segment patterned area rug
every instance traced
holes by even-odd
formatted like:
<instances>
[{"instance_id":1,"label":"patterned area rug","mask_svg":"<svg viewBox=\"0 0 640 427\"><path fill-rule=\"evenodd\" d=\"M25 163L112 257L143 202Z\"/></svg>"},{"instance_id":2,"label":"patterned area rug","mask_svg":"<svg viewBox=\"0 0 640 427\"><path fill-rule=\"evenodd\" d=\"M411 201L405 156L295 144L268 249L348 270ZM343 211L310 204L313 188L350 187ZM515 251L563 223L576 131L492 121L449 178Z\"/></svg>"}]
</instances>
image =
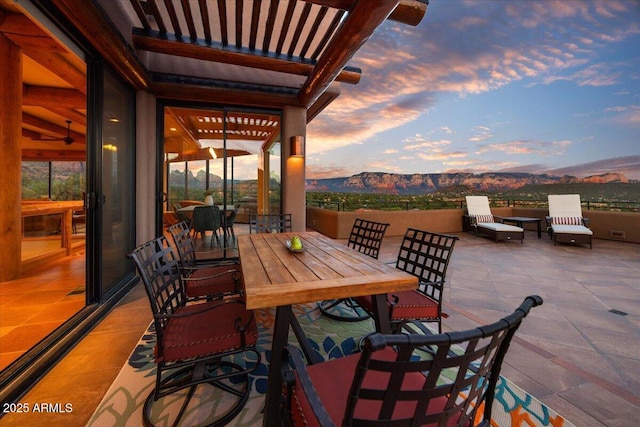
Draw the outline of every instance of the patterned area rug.
<instances>
[{"instance_id":1,"label":"patterned area rug","mask_svg":"<svg viewBox=\"0 0 640 427\"><path fill-rule=\"evenodd\" d=\"M155 342L153 323L143 336L93 415L88 425L96 427L108 426L138 426L142 424L142 405L153 388L155 380L155 365L153 359L153 349ZM356 352L360 338L370 333L374 329L371 321L353 322L337 322L322 316L314 305L294 306L294 310L314 348L325 360L339 357ZM532 427L536 426L573 427L573 425L505 378L501 378L497 387L493 410L492 427ZM271 337L276 311L256 311L259 328L259 339L257 345L262 354L260 365L252 375L250 396L244 410L228 425L238 427L261 426L268 365L270 357ZM213 387L200 385L184 418L183 426L206 425L228 409L229 401ZM152 417L158 427L172 425L172 414L178 413L181 396L172 395L155 402ZM297 342L292 334L290 343Z\"/></svg>"}]
</instances>

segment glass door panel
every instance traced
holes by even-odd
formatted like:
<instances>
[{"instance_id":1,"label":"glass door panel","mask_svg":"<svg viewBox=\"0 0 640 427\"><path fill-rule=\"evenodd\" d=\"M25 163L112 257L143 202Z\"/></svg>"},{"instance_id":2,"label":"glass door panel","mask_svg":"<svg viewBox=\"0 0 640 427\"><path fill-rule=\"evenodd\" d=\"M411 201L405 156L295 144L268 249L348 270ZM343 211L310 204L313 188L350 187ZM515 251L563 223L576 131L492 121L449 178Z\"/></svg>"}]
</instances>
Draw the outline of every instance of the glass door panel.
<instances>
[{"instance_id":1,"label":"glass door panel","mask_svg":"<svg viewBox=\"0 0 640 427\"><path fill-rule=\"evenodd\" d=\"M199 202L204 201L205 194L212 195L214 204L219 207L224 221L233 221L233 225L219 230L219 235L225 237L213 252L203 247L197 247L199 258L228 258L237 256L234 234L248 233L249 216L273 205L275 213L280 211L280 152L279 148L280 113L237 109L166 106L164 110L164 144L166 180L164 187L168 189L168 199L164 209L169 210L184 197ZM275 163L271 167L264 162L269 160ZM273 184L270 177L273 173Z\"/></svg>"},{"instance_id":2,"label":"glass door panel","mask_svg":"<svg viewBox=\"0 0 640 427\"><path fill-rule=\"evenodd\" d=\"M109 72L104 71L104 99L102 119L101 174L98 202L101 233L100 249L101 255L101 270L100 274L102 299L133 271L132 263L126 261L127 250L135 246L134 208L135 198L135 133L134 112L135 100L132 90L114 77Z\"/></svg>"}]
</instances>

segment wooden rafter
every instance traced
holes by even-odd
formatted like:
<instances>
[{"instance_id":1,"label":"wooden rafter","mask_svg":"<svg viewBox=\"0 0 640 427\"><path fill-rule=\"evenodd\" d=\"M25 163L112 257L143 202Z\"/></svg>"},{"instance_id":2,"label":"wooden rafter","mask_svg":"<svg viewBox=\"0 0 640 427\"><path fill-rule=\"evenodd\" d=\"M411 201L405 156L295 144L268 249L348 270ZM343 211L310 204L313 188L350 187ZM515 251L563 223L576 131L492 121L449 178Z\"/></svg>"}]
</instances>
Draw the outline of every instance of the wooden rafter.
<instances>
[{"instance_id":1,"label":"wooden rafter","mask_svg":"<svg viewBox=\"0 0 640 427\"><path fill-rule=\"evenodd\" d=\"M86 95L79 90L73 89L36 86L23 85L23 105L32 106L40 106L45 108L58 107L81 110L86 109Z\"/></svg>"},{"instance_id":2,"label":"wooden rafter","mask_svg":"<svg viewBox=\"0 0 640 427\"><path fill-rule=\"evenodd\" d=\"M161 37L157 34L150 36L143 35L134 30L133 39L136 49L183 57L230 64L297 75L307 76L311 74L314 66L310 63L281 59L264 55L258 55L248 50L239 49L232 51L218 47L213 47L214 43L206 44L205 40L195 40L187 43L170 36ZM359 82L362 73L358 70L352 68L341 71L335 79L340 82L355 84Z\"/></svg>"},{"instance_id":3,"label":"wooden rafter","mask_svg":"<svg viewBox=\"0 0 640 427\"><path fill-rule=\"evenodd\" d=\"M203 23L204 37L207 42L210 42L212 38L211 33L211 27L209 17L208 9L206 0L199 0L200 15L201 15ZM197 36L193 38L197 38Z\"/></svg>"},{"instance_id":4,"label":"wooden rafter","mask_svg":"<svg viewBox=\"0 0 640 427\"><path fill-rule=\"evenodd\" d=\"M312 75L308 78L299 93L298 97L301 104L308 107L323 93L336 78L349 61L368 39L376 28L382 23L397 6L399 0L360 0L354 6L347 16L345 21L338 30L320 57Z\"/></svg>"},{"instance_id":5,"label":"wooden rafter","mask_svg":"<svg viewBox=\"0 0 640 427\"><path fill-rule=\"evenodd\" d=\"M22 122L27 125L32 126L39 129L42 129L58 137L63 137L67 135L67 127L60 126L40 118L27 113L23 112L22 117ZM83 144L86 143L85 135L71 130L69 133L72 138L74 138L75 142ZM42 135L47 137L52 135Z\"/></svg>"},{"instance_id":6,"label":"wooden rafter","mask_svg":"<svg viewBox=\"0 0 640 427\"><path fill-rule=\"evenodd\" d=\"M54 0L56 8L80 30L83 35L98 51L103 58L113 66L115 70L137 90L145 90L148 86L149 79L147 70L131 50L123 48L121 36L102 15L100 11L91 1L63 0Z\"/></svg>"},{"instance_id":7,"label":"wooden rafter","mask_svg":"<svg viewBox=\"0 0 640 427\"><path fill-rule=\"evenodd\" d=\"M71 86L82 93L86 93L86 78L84 70L80 70L74 67L66 56L71 55L64 48L57 43L47 34L25 16L17 13L7 13L0 24L0 32L23 50L24 54L28 56L41 65L48 69L62 80L66 82Z\"/></svg>"},{"instance_id":8,"label":"wooden rafter","mask_svg":"<svg viewBox=\"0 0 640 427\"><path fill-rule=\"evenodd\" d=\"M191 129L195 132L197 139L223 139L226 131L226 136L228 140L243 140L264 141L273 137L274 133L279 131L280 124L280 120L279 116L272 116L261 113L238 113L230 112L226 114L227 120L224 124L222 112L218 112L214 110L208 110L172 107L170 107L170 114L177 120L183 123L190 123L191 125L185 125L186 128Z\"/></svg>"},{"instance_id":9,"label":"wooden rafter","mask_svg":"<svg viewBox=\"0 0 640 427\"><path fill-rule=\"evenodd\" d=\"M50 150L28 149L22 149L22 161L86 161L86 150Z\"/></svg>"}]
</instances>

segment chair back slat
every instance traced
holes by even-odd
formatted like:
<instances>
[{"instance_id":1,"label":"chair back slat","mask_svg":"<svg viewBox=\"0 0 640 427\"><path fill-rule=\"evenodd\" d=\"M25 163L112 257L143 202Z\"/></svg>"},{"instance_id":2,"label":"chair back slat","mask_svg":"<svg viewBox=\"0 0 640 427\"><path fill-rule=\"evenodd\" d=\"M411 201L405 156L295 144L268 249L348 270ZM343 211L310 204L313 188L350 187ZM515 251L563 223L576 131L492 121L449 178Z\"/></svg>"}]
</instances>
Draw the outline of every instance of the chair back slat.
<instances>
[{"instance_id":1,"label":"chair back slat","mask_svg":"<svg viewBox=\"0 0 640 427\"><path fill-rule=\"evenodd\" d=\"M484 420L490 420L495 387L499 378L501 366L511 340L517 329L532 307L542 304L542 299L537 296L530 296L510 315L493 324L465 331L435 335L397 334L386 335L376 334L367 337L357 366L344 416L343 425L361 426L416 425L475 425L476 412L484 407Z\"/></svg>"},{"instance_id":2,"label":"chair back slat","mask_svg":"<svg viewBox=\"0 0 640 427\"><path fill-rule=\"evenodd\" d=\"M183 269L188 268L194 268L196 265L196 259L195 244L191 236L191 231L187 223L185 221L172 225L168 229L178 253L180 264Z\"/></svg>"},{"instance_id":3,"label":"chair back slat","mask_svg":"<svg viewBox=\"0 0 640 427\"><path fill-rule=\"evenodd\" d=\"M382 241L389 224L360 219L356 219L352 228L347 244L350 247L364 254L376 259L379 257L379 253Z\"/></svg>"},{"instance_id":4,"label":"chair back slat","mask_svg":"<svg viewBox=\"0 0 640 427\"><path fill-rule=\"evenodd\" d=\"M396 268L418 277L420 284L420 290L439 301L443 287L451 255L458 237L454 236L408 228L401 244L397 260Z\"/></svg>"},{"instance_id":5,"label":"chair back slat","mask_svg":"<svg viewBox=\"0 0 640 427\"><path fill-rule=\"evenodd\" d=\"M255 233L274 233L292 232L292 214L251 214L250 219L250 234Z\"/></svg>"}]
</instances>

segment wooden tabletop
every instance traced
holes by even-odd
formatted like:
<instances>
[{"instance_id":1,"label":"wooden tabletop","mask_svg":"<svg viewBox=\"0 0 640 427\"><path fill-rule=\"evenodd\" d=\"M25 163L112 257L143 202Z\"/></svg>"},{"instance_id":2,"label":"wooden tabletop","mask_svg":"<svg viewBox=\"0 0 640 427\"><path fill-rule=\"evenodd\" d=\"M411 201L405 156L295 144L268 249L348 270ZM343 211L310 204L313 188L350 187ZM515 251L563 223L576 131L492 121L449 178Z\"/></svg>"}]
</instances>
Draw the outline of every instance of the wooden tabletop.
<instances>
[{"instance_id":1,"label":"wooden tabletop","mask_svg":"<svg viewBox=\"0 0 640 427\"><path fill-rule=\"evenodd\" d=\"M302 233L265 233L238 236L239 253L245 286L246 305L248 309L255 309L318 301L328 299L380 294L417 288L417 278L411 275L358 252L317 232L306 232ZM295 234L300 237L305 250L301 253L290 252L284 243Z\"/></svg>"}]
</instances>

